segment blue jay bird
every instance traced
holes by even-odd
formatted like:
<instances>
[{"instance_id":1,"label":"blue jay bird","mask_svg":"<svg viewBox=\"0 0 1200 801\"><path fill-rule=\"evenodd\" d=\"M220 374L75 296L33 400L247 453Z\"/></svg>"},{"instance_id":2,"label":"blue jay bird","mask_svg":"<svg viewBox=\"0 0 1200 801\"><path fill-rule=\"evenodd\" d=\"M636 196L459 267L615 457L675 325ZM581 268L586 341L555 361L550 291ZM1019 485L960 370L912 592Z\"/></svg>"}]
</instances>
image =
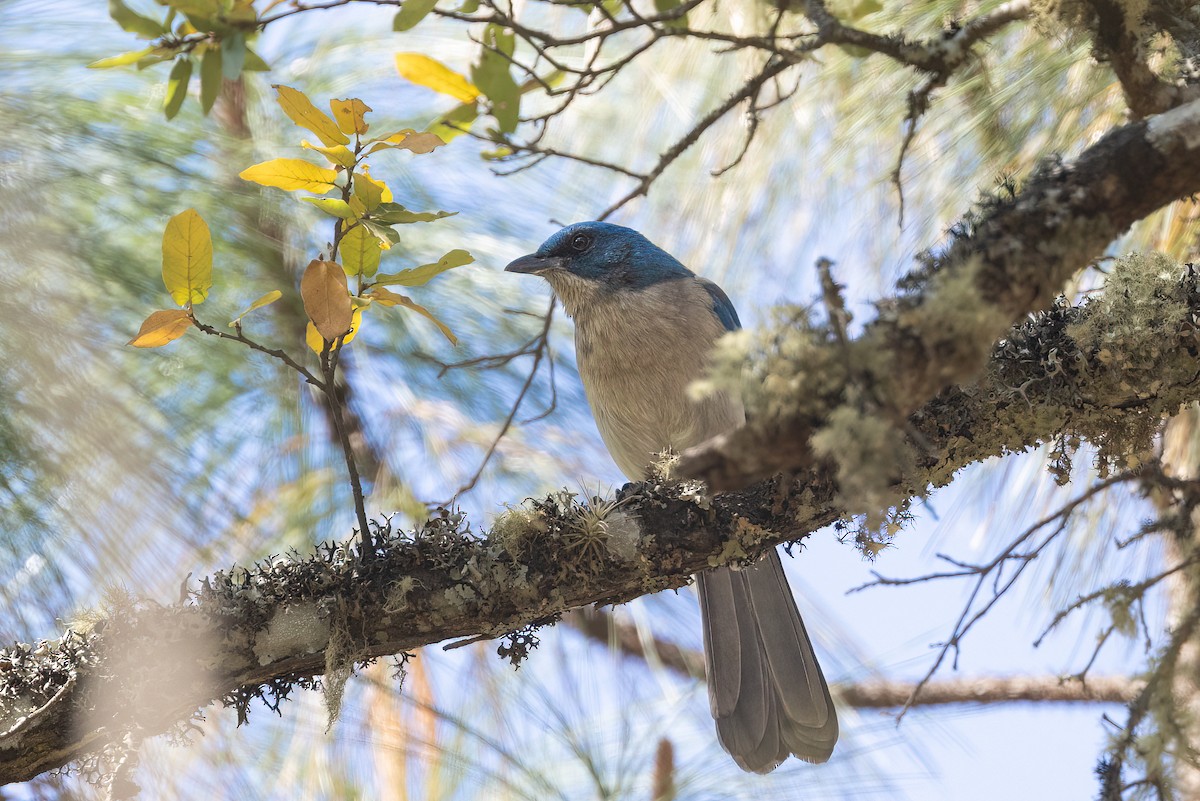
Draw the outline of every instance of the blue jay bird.
<instances>
[{"instance_id":1,"label":"blue jay bird","mask_svg":"<svg viewBox=\"0 0 1200 801\"><path fill-rule=\"evenodd\" d=\"M616 464L630 480L642 480L662 450L681 451L744 422L741 401L722 393L693 402L687 392L688 385L705 375L714 342L724 333L741 327L735 309L721 287L696 275L634 230L599 221L570 224L546 240L535 253L517 259L504 268L510 272L538 275L546 279L574 322L579 372L600 433ZM839 733L833 702L775 550L755 566L739 570L720 568L697 575L710 706L722 745L742 769L766 774L791 755L815 763L829 759Z\"/></svg>"}]
</instances>

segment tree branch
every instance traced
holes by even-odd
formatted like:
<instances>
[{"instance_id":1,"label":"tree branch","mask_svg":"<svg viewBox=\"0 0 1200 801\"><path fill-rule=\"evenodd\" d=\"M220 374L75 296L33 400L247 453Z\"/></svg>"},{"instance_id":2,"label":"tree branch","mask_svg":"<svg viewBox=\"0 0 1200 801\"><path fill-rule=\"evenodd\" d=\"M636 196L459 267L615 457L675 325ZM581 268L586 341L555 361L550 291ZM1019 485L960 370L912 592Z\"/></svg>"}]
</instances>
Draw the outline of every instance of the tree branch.
<instances>
[{"instance_id":1,"label":"tree branch","mask_svg":"<svg viewBox=\"0 0 1200 801\"><path fill-rule=\"evenodd\" d=\"M811 442L850 396L875 400L895 419L902 420L948 385L974 380L986 362L988 351L1008 326L1034 310L1046 308L1067 279L1098 256L1135 221L1180 198L1200 191L1200 100L1164 114L1111 131L1072 162L1043 164L1018 194L987 200L952 231L954 238L942 251L928 255L922 268L904 280L905 294L880 304L880 315L853 344L849 355L869 381L829 389L829 405L786 415L775 409L747 408L752 424L722 435L683 454L681 474L702 478L714 489L741 487L779 471L806 471L818 459Z\"/></svg>"},{"instance_id":2,"label":"tree branch","mask_svg":"<svg viewBox=\"0 0 1200 801\"><path fill-rule=\"evenodd\" d=\"M0 783L25 780L121 740L130 729L152 737L220 698L244 711L255 696L277 704L298 681L369 659L459 637L497 637L593 603L612 604L684 584L698 570L749 558L776 544L799 539L847 514L836 496L835 469L817 464L788 483L764 482L739 492L708 497L695 482L630 484L613 501L582 504L563 492L501 514L484 540L471 533L463 517L444 511L407 536L382 525L373 561L364 561L353 543L321 545L315 553L216 573L185 593L186 601L168 607L147 603L114 611L90 632L0 651ZM1149 430L1183 403L1200 399L1196 362L1200 291L1193 271L1177 278L1146 269L1142 295L1055 309L1014 328L994 351L982 382L947 390L910 417L927 450L894 485L897 493L920 494L974 462L1057 436L1085 437L1104 446L1127 448L1117 432ZM1146 302L1140 313L1157 325L1138 337L1118 335L1101 350L1070 338L1128 326L1127 301ZM506 650L528 647L526 630Z\"/></svg>"},{"instance_id":3,"label":"tree branch","mask_svg":"<svg viewBox=\"0 0 1200 801\"><path fill-rule=\"evenodd\" d=\"M1138 118L1161 113L1197 97L1200 88L1170 82L1157 75L1147 61L1142 32L1131 29L1128 7L1114 0L1089 0L1085 7L1090 7L1095 16L1093 37L1098 55L1108 62L1119 80L1129 108Z\"/></svg>"},{"instance_id":4,"label":"tree branch","mask_svg":"<svg viewBox=\"0 0 1200 801\"><path fill-rule=\"evenodd\" d=\"M919 707L958 704L989 704L1027 702L1050 703L1128 703L1137 697L1143 685L1141 681L1121 676L1090 677L1086 682L1068 680L1058 676L1003 676L945 679L927 682L913 701L916 682L872 678L856 682L844 682L832 685L831 691L842 705L862 709L893 709L909 705ZM607 612L594 608L585 608L572 613L568 619L571 625L590 639L638 660L648 659L641 635L635 626L617 621ZM655 637L653 641L654 658L659 664L686 678L705 679L703 653Z\"/></svg>"}]
</instances>

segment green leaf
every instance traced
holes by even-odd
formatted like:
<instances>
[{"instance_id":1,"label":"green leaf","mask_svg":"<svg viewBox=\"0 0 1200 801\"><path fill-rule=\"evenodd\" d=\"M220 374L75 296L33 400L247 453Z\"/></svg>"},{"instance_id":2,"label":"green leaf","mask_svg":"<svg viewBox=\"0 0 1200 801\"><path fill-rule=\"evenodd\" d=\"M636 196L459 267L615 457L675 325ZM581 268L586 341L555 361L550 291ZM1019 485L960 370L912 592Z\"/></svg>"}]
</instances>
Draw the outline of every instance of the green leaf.
<instances>
[{"instance_id":1,"label":"green leaf","mask_svg":"<svg viewBox=\"0 0 1200 801\"><path fill-rule=\"evenodd\" d=\"M332 216L342 219L353 219L356 215L347 202L339 198L323 198L305 197L300 199L315 206L323 212Z\"/></svg>"},{"instance_id":2,"label":"green leaf","mask_svg":"<svg viewBox=\"0 0 1200 801\"><path fill-rule=\"evenodd\" d=\"M389 248L394 245L398 244L400 240L399 233L392 228L386 225L376 223L369 220L361 220L360 224L364 226L377 237L387 242Z\"/></svg>"},{"instance_id":3,"label":"green leaf","mask_svg":"<svg viewBox=\"0 0 1200 801\"><path fill-rule=\"evenodd\" d=\"M149 47L142 50L128 52L114 56L98 60L88 65L88 69L108 69L128 65L139 61L153 53L158 49L153 47Z\"/></svg>"},{"instance_id":4,"label":"green leaf","mask_svg":"<svg viewBox=\"0 0 1200 801\"><path fill-rule=\"evenodd\" d=\"M397 32L407 31L414 27L426 16L432 11L436 4L437 0L404 0L400 10L394 19L393 30Z\"/></svg>"},{"instance_id":5,"label":"green leaf","mask_svg":"<svg viewBox=\"0 0 1200 801\"><path fill-rule=\"evenodd\" d=\"M656 11L660 14L664 14L678 8L681 4L682 0L654 0L654 4ZM687 26L687 15L685 14L672 20L666 21L662 23L665 27L682 28Z\"/></svg>"},{"instance_id":6,"label":"green leaf","mask_svg":"<svg viewBox=\"0 0 1200 801\"><path fill-rule=\"evenodd\" d=\"M883 10L883 4L877 0L853 0L848 7L841 9L838 17L851 24L859 22L865 17Z\"/></svg>"},{"instance_id":7,"label":"green leaf","mask_svg":"<svg viewBox=\"0 0 1200 801\"><path fill-rule=\"evenodd\" d=\"M442 272L474 262L473 256L465 250L457 249L447 253L437 262L406 270L393 274L380 274L375 282L379 286L393 285L414 286L423 285Z\"/></svg>"},{"instance_id":8,"label":"green leaf","mask_svg":"<svg viewBox=\"0 0 1200 801\"><path fill-rule=\"evenodd\" d=\"M371 215L373 220L388 224L404 224L433 221L457 214L458 212L439 211L435 212L413 212L396 203L382 203Z\"/></svg>"},{"instance_id":9,"label":"green leaf","mask_svg":"<svg viewBox=\"0 0 1200 801\"><path fill-rule=\"evenodd\" d=\"M362 275L369 278L375 275L379 266L381 254L381 242L366 226L356 225L348 230L340 242L338 252L341 258L342 267L348 276Z\"/></svg>"},{"instance_id":10,"label":"green leaf","mask_svg":"<svg viewBox=\"0 0 1200 801\"><path fill-rule=\"evenodd\" d=\"M361 201L366 212L373 212L383 203L391 202L393 198L392 193L385 183L372 178L364 165L361 172L354 176L353 189L353 195Z\"/></svg>"},{"instance_id":11,"label":"green leaf","mask_svg":"<svg viewBox=\"0 0 1200 801\"><path fill-rule=\"evenodd\" d=\"M167 0L163 4L175 9L189 17L194 22L198 19L217 18L223 10L222 0Z\"/></svg>"},{"instance_id":12,"label":"green leaf","mask_svg":"<svg viewBox=\"0 0 1200 801\"><path fill-rule=\"evenodd\" d=\"M270 72L270 65L251 49L248 46L245 50L245 60L243 66L243 71L262 72Z\"/></svg>"},{"instance_id":13,"label":"green leaf","mask_svg":"<svg viewBox=\"0 0 1200 801\"><path fill-rule=\"evenodd\" d=\"M185 57L177 60L172 69L168 79L166 98L164 108L166 119L171 120L177 115L186 97L193 66L190 58Z\"/></svg>"},{"instance_id":14,"label":"green leaf","mask_svg":"<svg viewBox=\"0 0 1200 801\"><path fill-rule=\"evenodd\" d=\"M222 64L222 49L213 47L206 50L201 60L200 77L201 88L200 93L202 110L205 115L209 113L221 91L223 79Z\"/></svg>"},{"instance_id":15,"label":"green leaf","mask_svg":"<svg viewBox=\"0 0 1200 801\"><path fill-rule=\"evenodd\" d=\"M124 31L135 34L144 39L155 39L170 31L163 23L142 15L132 10L121 0L109 0L108 6L110 16Z\"/></svg>"},{"instance_id":16,"label":"green leaf","mask_svg":"<svg viewBox=\"0 0 1200 801\"><path fill-rule=\"evenodd\" d=\"M494 24L489 24L484 33L484 44L479 63L472 68L471 79L489 100L490 109L502 133L512 133L518 125L520 109L520 87L511 75L509 61L503 54L512 54L515 46L515 39L512 33Z\"/></svg>"},{"instance_id":17,"label":"green leaf","mask_svg":"<svg viewBox=\"0 0 1200 801\"><path fill-rule=\"evenodd\" d=\"M238 79L242 72L246 57L245 34L240 31L236 31L221 40L222 66L224 77L232 81Z\"/></svg>"},{"instance_id":18,"label":"green leaf","mask_svg":"<svg viewBox=\"0 0 1200 801\"><path fill-rule=\"evenodd\" d=\"M137 61L137 69L140 71L152 66L172 59L175 54L174 48L161 46L151 48L145 56Z\"/></svg>"},{"instance_id":19,"label":"green leaf","mask_svg":"<svg viewBox=\"0 0 1200 801\"><path fill-rule=\"evenodd\" d=\"M472 101L471 103L465 103L436 119L431 125L428 132L434 134L447 143L466 132L479 115L479 111L476 103Z\"/></svg>"}]
</instances>

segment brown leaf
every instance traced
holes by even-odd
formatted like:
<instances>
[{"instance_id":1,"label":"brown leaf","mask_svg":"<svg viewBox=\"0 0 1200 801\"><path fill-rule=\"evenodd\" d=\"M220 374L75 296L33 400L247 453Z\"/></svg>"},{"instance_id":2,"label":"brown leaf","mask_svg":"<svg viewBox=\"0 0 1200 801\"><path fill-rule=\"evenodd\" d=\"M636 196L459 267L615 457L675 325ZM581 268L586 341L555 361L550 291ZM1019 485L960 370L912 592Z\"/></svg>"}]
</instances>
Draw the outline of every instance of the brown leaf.
<instances>
[{"instance_id":1,"label":"brown leaf","mask_svg":"<svg viewBox=\"0 0 1200 801\"><path fill-rule=\"evenodd\" d=\"M331 261L312 260L306 269L301 279L301 293L305 311L317 330L324 339L332 341L347 333L352 324L352 308L348 292L347 279L340 265Z\"/></svg>"},{"instance_id":2,"label":"brown leaf","mask_svg":"<svg viewBox=\"0 0 1200 801\"><path fill-rule=\"evenodd\" d=\"M160 347L182 336L193 323L185 309L172 309L153 312L143 323L136 337L131 340L127 344L142 348Z\"/></svg>"}]
</instances>

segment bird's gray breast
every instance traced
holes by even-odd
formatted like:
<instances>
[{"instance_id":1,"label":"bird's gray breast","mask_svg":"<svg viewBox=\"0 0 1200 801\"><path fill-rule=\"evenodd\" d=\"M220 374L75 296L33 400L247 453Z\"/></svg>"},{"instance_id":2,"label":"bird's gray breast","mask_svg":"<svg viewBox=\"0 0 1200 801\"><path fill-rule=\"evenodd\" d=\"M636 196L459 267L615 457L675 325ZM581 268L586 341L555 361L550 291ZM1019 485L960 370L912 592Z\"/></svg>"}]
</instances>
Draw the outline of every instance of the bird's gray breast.
<instances>
[{"instance_id":1,"label":"bird's gray breast","mask_svg":"<svg viewBox=\"0 0 1200 801\"><path fill-rule=\"evenodd\" d=\"M743 422L741 403L721 393L695 402L688 396L688 385L706 374L714 342L726 331L712 310L712 298L693 277L660 282L641 289L625 290L594 299L575 313L577 358L582 380L599 430L618 467L631 479L641 479L661 451L668 449L680 451Z\"/></svg>"}]
</instances>

